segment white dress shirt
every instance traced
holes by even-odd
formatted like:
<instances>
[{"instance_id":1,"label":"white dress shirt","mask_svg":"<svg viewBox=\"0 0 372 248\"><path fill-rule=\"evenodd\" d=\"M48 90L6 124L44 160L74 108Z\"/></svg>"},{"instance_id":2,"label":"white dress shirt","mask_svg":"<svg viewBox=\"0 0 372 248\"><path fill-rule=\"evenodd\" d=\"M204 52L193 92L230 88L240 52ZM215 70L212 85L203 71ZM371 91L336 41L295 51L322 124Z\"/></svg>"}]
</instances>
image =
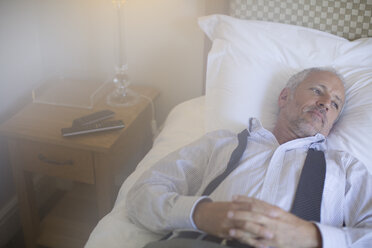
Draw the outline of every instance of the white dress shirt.
<instances>
[{"instance_id":1,"label":"white dress shirt","mask_svg":"<svg viewBox=\"0 0 372 248\"><path fill-rule=\"evenodd\" d=\"M216 189L209 197L214 201L231 201L233 195L244 195L262 200L286 210L290 211L294 198L302 168L309 148L313 148L324 151L327 165L321 209L321 223L316 223L321 233L324 247L370 247L372 243L372 177L363 164L346 152L327 150L324 136L320 134L310 137L293 140L280 145L273 134L262 127L258 120L252 118L248 129L249 133L247 147L237 167ZM185 229L196 228L191 217L195 206L202 199L201 195L205 188L210 182L224 171L232 153L238 143L236 134L225 130L220 130L209 133L191 144L172 153L155 164L152 168L145 172L128 193L127 200L127 209L129 218L134 222L154 232L163 233L177 229Z\"/></svg>"}]
</instances>

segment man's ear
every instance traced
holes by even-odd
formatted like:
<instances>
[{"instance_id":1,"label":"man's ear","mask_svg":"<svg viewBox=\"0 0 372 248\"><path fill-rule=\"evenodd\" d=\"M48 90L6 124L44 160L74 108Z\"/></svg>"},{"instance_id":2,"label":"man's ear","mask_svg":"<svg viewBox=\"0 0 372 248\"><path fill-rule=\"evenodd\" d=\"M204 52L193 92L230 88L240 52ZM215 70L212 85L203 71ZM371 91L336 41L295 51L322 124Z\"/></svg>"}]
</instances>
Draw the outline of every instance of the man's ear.
<instances>
[{"instance_id":1,"label":"man's ear","mask_svg":"<svg viewBox=\"0 0 372 248\"><path fill-rule=\"evenodd\" d=\"M290 97L291 91L289 88L284 88L281 92L278 99L278 104L279 108L281 108L286 105Z\"/></svg>"}]
</instances>

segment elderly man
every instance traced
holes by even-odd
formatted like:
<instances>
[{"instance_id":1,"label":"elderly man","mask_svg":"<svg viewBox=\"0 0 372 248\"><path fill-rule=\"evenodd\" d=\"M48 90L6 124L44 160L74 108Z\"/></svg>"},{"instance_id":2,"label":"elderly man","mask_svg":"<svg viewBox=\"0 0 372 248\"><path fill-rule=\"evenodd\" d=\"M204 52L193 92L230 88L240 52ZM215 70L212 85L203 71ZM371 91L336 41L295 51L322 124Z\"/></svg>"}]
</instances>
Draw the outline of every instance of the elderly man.
<instances>
[{"instance_id":1,"label":"elderly man","mask_svg":"<svg viewBox=\"0 0 372 248\"><path fill-rule=\"evenodd\" d=\"M263 128L258 120L251 118L247 128L246 147L238 161L237 167L224 178L209 195L203 195L204 191L214 179L225 171L239 142L236 135L226 130L221 130L209 133L197 141L165 157L144 174L129 192L127 202L128 214L132 221L152 231L160 233L180 229L194 229L213 237L204 240L216 241L220 238L236 241L227 244L233 247L246 247L241 243L256 247L366 247L372 243L372 177L361 163L346 152L327 150L325 139L340 114L345 101L345 92L342 79L333 69L321 68L311 68L294 75L280 94L278 101L279 111L277 122L272 132ZM304 219L300 210L296 210L297 197L304 180L310 180L310 190L321 185L319 210L310 208L310 212L319 212L317 219ZM321 151L325 167L323 180L312 178L302 179L309 151ZM310 162L307 170L317 170L315 165Z\"/></svg>"}]
</instances>

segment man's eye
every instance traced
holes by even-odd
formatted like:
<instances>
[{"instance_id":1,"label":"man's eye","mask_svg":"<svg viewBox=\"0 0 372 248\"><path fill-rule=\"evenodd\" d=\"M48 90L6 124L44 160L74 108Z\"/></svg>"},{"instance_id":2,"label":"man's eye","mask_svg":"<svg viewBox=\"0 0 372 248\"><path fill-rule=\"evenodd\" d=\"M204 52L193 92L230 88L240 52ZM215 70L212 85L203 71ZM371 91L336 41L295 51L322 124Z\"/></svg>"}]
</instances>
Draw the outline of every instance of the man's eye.
<instances>
[{"instance_id":1,"label":"man's eye","mask_svg":"<svg viewBox=\"0 0 372 248\"><path fill-rule=\"evenodd\" d=\"M338 104L334 102L332 102L332 106L337 109L339 108Z\"/></svg>"},{"instance_id":2,"label":"man's eye","mask_svg":"<svg viewBox=\"0 0 372 248\"><path fill-rule=\"evenodd\" d=\"M320 90L316 88L312 88L312 90L315 94L320 95L321 93L321 91Z\"/></svg>"}]
</instances>

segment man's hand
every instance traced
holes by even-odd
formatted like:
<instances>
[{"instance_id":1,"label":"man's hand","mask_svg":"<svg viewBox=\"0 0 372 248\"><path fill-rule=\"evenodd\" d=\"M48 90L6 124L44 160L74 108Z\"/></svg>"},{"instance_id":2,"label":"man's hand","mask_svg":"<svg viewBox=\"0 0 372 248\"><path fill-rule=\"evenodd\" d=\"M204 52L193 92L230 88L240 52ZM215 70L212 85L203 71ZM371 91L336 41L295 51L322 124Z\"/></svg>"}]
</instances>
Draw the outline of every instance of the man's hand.
<instances>
[{"instance_id":1,"label":"man's hand","mask_svg":"<svg viewBox=\"0 0 372 248\"><path fill-rule=\"evenodd\" d=\"M276 209L272 209L270 205L260 206L261 205L253 205L245 201L221 202L217 202L201 201L196 207L194 211L193 218L196 225L199 229L213 235L223 238L231 238L230 231L233 230L237 230L237 234L239 234L241 230L239 228L244 226L247 220L240 220L229 215L233 213L238 214L252 211L260 213L268 218L272 218L277 216L278 214ZM252 235L253 238L258 236ZM270 208L266 207L270 206Z\"/></svg>"},{"instance_id":2,"label":"man's hand","mask_svg":"<svg viewBox=\"0 0 372 248\"><path fill-rule=\"evenodd\" d=\"M238 239L241 242L257 247L267 247L271 246L279 248L284 247L288 248L291 247L321 247L321 236L318 229L315 224L301 219L296 216L268 203L256 199L243 196L234 197L233 205L237 204L242 207L234 210L230 210L227 214L230 221L228 225L236 227L230 229L229 233L230 237Z\"/></svg>"}]
</instances>

